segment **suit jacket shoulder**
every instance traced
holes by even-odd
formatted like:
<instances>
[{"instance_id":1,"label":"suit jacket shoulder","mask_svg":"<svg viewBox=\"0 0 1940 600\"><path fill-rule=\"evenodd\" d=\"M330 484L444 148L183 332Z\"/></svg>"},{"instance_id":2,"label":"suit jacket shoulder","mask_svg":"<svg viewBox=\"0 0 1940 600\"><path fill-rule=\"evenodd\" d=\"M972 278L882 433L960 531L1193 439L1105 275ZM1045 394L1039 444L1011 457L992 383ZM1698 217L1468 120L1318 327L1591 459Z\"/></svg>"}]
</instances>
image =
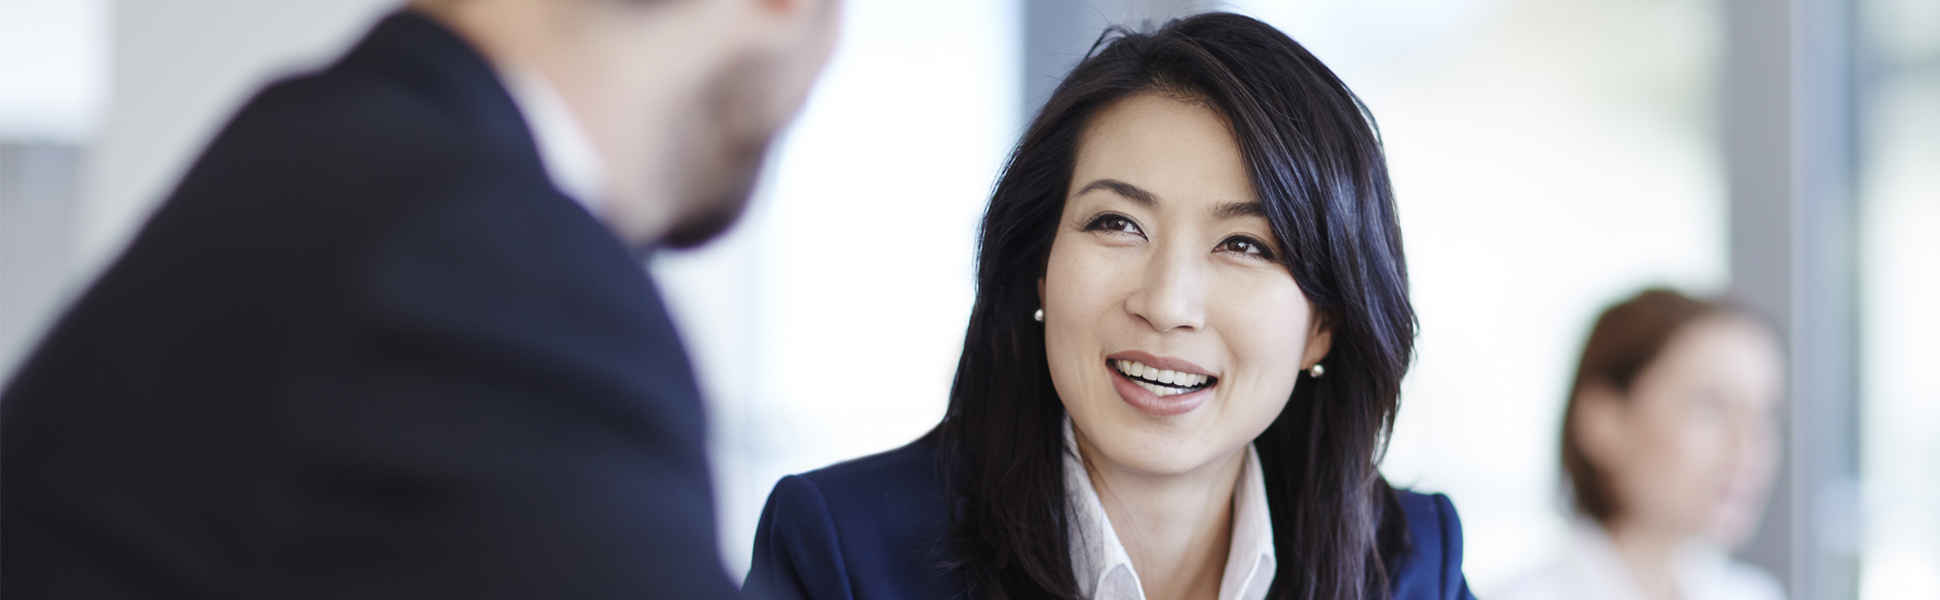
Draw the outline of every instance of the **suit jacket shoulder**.
<instances>
[{"instance_id":1,"label":"suit jacket shoulder","mask_svg":"<svg viewBox=\"0 0 1940 600\"><path fill-rule=\"evenodd\" d=\"M967 597L964 578L950 569L947 536L958 502L944 489L944 466L935 443L929 437L898 449L781 479L771 494L757 530L752 566L743 591L750 598L841 600L860 598L954 599ZM1473 600L1461 571L1461 529L1455 510L1446 496L1397 491L1411 544L1391 582L1394 600Z\"/></svg>"},{"instance_id":2,"label":"suit jacket shoulder","mask_svg":"<svg viewBox=\"0 0 1940 600\"><path fill-rule=\"evenodd\" d=\"M1459 518L1449 498L1442 494L1424 494L1396 489L1396 497L1404 513L1407 527L1408 553L1401 562L1399 572L1390 578L1394 600L1472 600L1462 569L1462 533Z\"/></svg>"},{"instance_id":3,"label":"suit jacket shoulder","mask_svg":"<svg viewBox=\"0 0 1940 600\"><path fill-rule=\"evenodd\" d=\"M757 530L752 566L743 590L751 598L834 600L860 598L948 599L962 596L966 584L950 567L945 542L955 502L947 497L935 443L925 438L902 448L782 479L772 492Z\"/></svg>"}]
</instances>

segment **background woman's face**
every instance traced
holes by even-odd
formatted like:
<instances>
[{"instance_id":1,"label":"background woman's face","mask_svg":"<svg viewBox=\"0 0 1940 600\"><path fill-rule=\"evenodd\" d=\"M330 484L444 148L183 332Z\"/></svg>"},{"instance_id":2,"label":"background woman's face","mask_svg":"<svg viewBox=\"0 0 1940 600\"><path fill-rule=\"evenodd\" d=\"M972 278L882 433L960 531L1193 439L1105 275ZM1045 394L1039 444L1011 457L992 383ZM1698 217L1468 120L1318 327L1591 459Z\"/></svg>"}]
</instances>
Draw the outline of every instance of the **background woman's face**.
<instances>
[{"instance_id":1,"label":"background woman's face","mask_svg":"<svg viewBox=\"0 0 1940 600\"><path fill-rule=\"evenodd\" d=\"M1237 143L1223 117L1204 106L1154 94L1140 94L1097 112L1079 141L1072 180L1040 289L1050 373L1090 460L1151 475L1182 474L1234 455L1270 425L1290 398L1299 370L1325 354L1329 336L1316 333L1310 304L1280 260L1278 246L1250 184Z\"/></svg>"},{"instance_id":2,"label":"background woman's face","mask_svg":"<svg viewBox=\"0 0 1940 600\"><path fill-rule=\"evenodd\" d=\"M1713 316L1684 325L1633 382L1627 397L1612 410L1602 411L1613 444L1606 444L1597 466L1609 476L1621 519L1685 535L1704 535L1735 547L1753 531L1764 503L1775 464L1774 412L1782 391L1782 361L1776 340L1756 324L1734 316Z\"/></svg>"}]
</instances>

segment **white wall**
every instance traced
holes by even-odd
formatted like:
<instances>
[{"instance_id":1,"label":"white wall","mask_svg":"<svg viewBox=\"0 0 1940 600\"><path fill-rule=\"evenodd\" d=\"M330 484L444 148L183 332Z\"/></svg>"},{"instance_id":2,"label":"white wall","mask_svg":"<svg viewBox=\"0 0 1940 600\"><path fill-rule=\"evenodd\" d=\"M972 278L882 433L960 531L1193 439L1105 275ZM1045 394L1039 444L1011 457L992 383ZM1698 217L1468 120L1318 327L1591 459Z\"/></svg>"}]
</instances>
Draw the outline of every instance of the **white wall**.
<instances>
[{"instance_id":1,"label":"white wall","mask_svg":"<svg viewBox=\"0 0 1940 600\"><path fill-rule=\"evenodd\" d=\"M0 0L0 139L76 144L87 141L94 134L109 86L109 0Z\"/></svg>"}]
</instances>

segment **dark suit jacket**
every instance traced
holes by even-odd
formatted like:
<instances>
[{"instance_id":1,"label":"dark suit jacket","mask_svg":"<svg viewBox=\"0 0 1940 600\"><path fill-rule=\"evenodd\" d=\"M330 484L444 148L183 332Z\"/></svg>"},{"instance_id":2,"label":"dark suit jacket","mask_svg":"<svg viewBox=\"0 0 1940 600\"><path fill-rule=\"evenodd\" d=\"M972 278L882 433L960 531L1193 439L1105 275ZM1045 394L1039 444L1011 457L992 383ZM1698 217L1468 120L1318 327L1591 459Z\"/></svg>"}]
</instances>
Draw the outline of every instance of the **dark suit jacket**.
<instances>
[{"instance_id":1,"label":"dark suit jacket","mask_svg":"<svg viewBox=\"0 0 1940 600\"><path fill-rule=\"evenodd\" d=\"M703 598L735 594L718 558L699 397L691 370L655 289L630 251L581 206L552 187L518 110L482 57L452 33L420 15L389 16L335 66L270 86L248 103L217 137L125 253L54 328L0 400L0 514L6 530L0 556L5 597L382 598Z\"/></svg>"},{"instance_id":2,"label":"dark suit jacket","mask_svg":"<svg viewBox=\"0 0 1940 600\"><path fill-rule=\"evenodd\" d=\"M909 600L966 600L965 578L943 566L949 555L944 541L955 504L946 494L935 443L927 437L903 448L782 479L772 492L757 529L752 565L743 590L753 597L826 600L889 598ZM1461 529L1454 507L1445 496L1396 491L1405 516L1411 548L1391 577L1393 600L1473 600L1461 569Z\"/></svg>"}]
</instances>

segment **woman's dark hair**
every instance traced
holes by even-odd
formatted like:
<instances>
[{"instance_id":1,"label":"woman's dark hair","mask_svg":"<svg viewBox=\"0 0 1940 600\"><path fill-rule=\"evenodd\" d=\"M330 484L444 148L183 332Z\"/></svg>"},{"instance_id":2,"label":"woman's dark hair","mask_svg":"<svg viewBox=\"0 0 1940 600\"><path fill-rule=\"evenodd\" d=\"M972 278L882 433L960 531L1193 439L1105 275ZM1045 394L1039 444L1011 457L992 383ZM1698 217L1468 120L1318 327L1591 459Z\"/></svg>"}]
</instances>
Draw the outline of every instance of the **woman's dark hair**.
<instances>
[{"instance_id":1,"label":"woman's dark hair","mask_svg":"<svg viewBox=\"0 0 1940 600\"><path fill-rule=\"evenodd\" d=\"M1745 312L1722 302L1694 299L1668 289L1648 289L1605 310L1596 321L1583 350L1565 409L1561 440L1561 460L1569 485L1569 495L1578 512L1606 524L1618 511L1615 496L1608 482L1590 461L1582 448L1575 424L1581 400L1587 387L1604 384L1620 394L1627 393L1639 374L1655 360L1675 334L1685 326L1704 317L1725 314L1750 316Z\"/></svg>"},{"instance_id":2,"label":"woman's dark hair","mask_svg":"<svg viewBox=\"0 0 1940 600\"><path fill-rule=\"evenodd\" d=\"M1031 317L1039 302L1037 292L1070 184L1080 135L1097 112L1131 95L1154 93L1204 104L1228 120L1287 267L1333 338L1323 379L1301 374L1284 412L1254 441L1262 466L1279 565L1269 598L1330 599L1387 598L1389 575L1405 545L1405 520L1375 466L1396 412L1400 382L1410 362L1416 321L1408 296L1402 245L1381 143L1369 112L1329 69L1286 35L1257 20L1232 14L1207 13L1172 21L1147 34L1113 28L1060 85L1028 128L997 183L982 227L975 302L944 421L933 431L959 500L950 545L977 598L1077 598L1068 549L1069 514L1062 477L1062 405L1051 381L1042 327Z\"/></svg>"}]
</instances>

